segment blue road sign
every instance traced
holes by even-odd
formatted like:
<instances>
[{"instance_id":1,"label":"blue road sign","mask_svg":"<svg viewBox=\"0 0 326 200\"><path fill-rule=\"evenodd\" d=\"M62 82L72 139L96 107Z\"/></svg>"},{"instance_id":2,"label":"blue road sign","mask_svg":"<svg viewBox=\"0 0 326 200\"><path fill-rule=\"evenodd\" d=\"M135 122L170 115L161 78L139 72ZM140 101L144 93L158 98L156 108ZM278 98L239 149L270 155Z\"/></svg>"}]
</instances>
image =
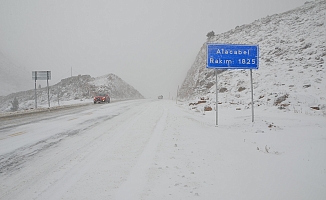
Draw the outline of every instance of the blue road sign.
<instances>
[{"instance_id":1,"label":"blue road sign","mask_svg":"<svg viewBox=\"0 0 326 200\"><path fill-rule=\"evenodd\" d=\"M258 69L259 63L259 49L258 45L244 45L224 44L207 43L207 68L218 69Z\"/></svg>"}]
</instances>

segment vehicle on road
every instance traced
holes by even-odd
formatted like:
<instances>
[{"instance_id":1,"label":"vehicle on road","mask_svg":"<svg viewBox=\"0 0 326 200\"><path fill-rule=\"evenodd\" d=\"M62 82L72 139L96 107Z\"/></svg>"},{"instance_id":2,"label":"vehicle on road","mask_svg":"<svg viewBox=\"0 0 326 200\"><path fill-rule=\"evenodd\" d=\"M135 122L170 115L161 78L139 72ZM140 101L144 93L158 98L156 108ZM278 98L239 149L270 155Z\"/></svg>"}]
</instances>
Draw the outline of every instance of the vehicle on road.
<instances>
[{"instance_id":1,"label":"vehicle on road","mask_svg":"<svg viewBox=\"0 0 326 200\"><path fill-rule=\"evenodd\" d=\"M158 96L158 99L163 99L163 95L159 95L161 96Z\"/></svg>"},{"instance_id":2,"label":"vehicle on road","mask_svg":"<svg viewBox=\"0 0 326 200\"><path fill-rule=\"evenodd\" d=\"M94 104L99 103L110 103L110 98L108 94L99 94L93 98Z\"/></svg>"}]
</instances>

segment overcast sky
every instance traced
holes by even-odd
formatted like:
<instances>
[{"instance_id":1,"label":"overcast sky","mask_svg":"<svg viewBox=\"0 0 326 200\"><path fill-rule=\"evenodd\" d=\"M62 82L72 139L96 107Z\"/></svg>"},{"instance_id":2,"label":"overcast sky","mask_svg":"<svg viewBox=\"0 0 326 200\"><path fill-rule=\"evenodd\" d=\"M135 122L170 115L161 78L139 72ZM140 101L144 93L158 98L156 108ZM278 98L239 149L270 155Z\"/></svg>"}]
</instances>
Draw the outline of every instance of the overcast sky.
<instances>
[{"instance_id":1,"label":"overcast sky","mask_svg":"<svg viewBox=\"0 0 326 200\"><path fill-rule=\"evenodd\" d=\"M175 97L178 86L182 83L196 56L206 39L206 34L213 30L216 34L225 32L239 25L248 24L256 20L270 15L287 11L303 5L306 0L167 0L160 1L140 0L0 0L0 51L12 62L31 71L36 70L52 70L52 85L71 75L71 67L73 75L88 74L94 77L112 73L117 75L134 87L147 98L155 98L162 93L167 98Z\"/></svg>"}]
</instances>

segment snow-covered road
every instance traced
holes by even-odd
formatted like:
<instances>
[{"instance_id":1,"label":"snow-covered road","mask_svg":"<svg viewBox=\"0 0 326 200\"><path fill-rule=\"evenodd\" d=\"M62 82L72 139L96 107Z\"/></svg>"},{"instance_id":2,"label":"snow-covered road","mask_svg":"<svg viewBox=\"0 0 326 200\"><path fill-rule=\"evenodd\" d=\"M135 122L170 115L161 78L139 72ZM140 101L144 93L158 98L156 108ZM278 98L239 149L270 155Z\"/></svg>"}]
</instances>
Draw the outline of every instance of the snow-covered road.
<instances>
[{"instance_id":1,"label":"snow-covered road","mask_svg":"<svg viewBox=\"0 0 326 200\"><path fill-rule=\"evenodd\" d=\"M0 130L0 199L150 199L324 199L326 195L326 129L325 116L307 116L303 114L277 113L267 113L262 109L257 111L255 124L251 124L250 110L238 111L234 109L221 109L220 114L224 117L217 128L214 124L214 112L208 112L204 115L167 100L135 100L102 105L94 105L82 111L46 119L36 122L15 126Z\"/></svg>"}]
</instances>

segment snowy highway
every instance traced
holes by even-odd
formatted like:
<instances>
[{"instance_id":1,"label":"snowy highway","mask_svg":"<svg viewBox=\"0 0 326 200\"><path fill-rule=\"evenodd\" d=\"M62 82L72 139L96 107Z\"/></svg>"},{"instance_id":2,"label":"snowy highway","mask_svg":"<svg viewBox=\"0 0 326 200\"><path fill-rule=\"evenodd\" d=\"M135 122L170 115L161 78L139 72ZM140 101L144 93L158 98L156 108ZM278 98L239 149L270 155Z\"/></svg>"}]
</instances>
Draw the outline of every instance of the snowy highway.
<instances>
[{"instance_id":1,"label":"snowy highway","mask_svg":"<svg viewBox=\"0 0 326 200\"><path fill-rule=\"evenodd\" d=\"M2 122L0 130L0 199L151 199L310 199L322 199L326 194L326 163L324 155L326 138L324 117L270 113L268 117L258 110L257 123L250 126L250 110L239 112L234 109L221 109L221 114L227 118L220 127L214 127L214 112L201 113L190 110L169 100L134 100L98 105L90 105L70 110L57 111L52 114L37 114L27 119L21 119L7 126ZM305 118L305 122L298 123L299 118ZM273 122L273 127L268 126L267 121Z\"/></svg>"},{"instance_id":2,"label":"snowy highway","mask_svg":"<svg viewBox=\"0 0 326 200\"><path fill-rule=\"evenodd\" d=\"M75 109L70 113L65 110L62 112L40 114L24 117L6 128L2 127L0 131L1 175L1 199L57 199L73 186L85 178L84 173L93 172L97 177L101 170L101 166L106 166L107 170L113 170L109 174L110 179L117 175L122 176L111 182L118 184L124 176L122 170L118 175L115 171L121 167L114 157L121 159L132 167L134 160L143 152L144 146L149 140L164 131L156 128L157 121L161 120L164 109L156 103L146 104L143 99L139 101L118 102L110 104L86 106ZM86 188L97 187L100 192L92 191L96 194L101 196L102 192L110 188L106 183L102 183L95 179L92 185ZM99 164L108 161L115 166L111 169L107 165ZM101 187L105 188L101 192ZM85 196L81 198L89 199Z\"/></svg>"}]
</instances>

